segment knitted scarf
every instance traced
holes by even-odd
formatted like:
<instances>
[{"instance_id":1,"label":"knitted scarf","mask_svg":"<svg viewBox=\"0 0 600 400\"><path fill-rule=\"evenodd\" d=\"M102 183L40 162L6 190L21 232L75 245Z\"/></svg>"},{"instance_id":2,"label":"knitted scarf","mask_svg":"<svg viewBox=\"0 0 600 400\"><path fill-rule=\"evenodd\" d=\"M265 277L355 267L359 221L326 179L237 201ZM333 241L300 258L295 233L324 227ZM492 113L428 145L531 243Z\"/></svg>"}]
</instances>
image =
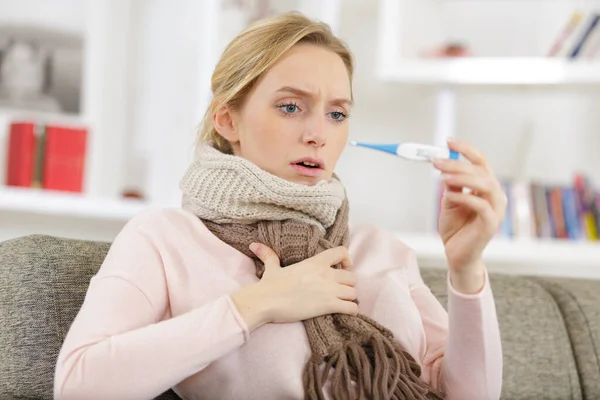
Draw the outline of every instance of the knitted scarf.
<instances>
[{"instance_id":1,"label":"knitted scarf","mask_svg":"<svg viewBox=\"0 0 600 400\"><path fill-rule=\"evenodd\" d=\"M336 175L329 181L323 181L313 187L290 182L268 173L243 158L222 153L205 142L201 147L197 158L190 166L180 184L183 195L183 207L198 216L212 233L223 241L254 260L257 278L261 279L265 265L248 249L251 242L260 242L272 248L278 256L282 267L292 265L332 247L348 245L348 203L343 186ZM420 379L421 368L411 355L394 339L391 331L365 315L328 314L303 321L311 349L311 356L305 366L303 376L305 400L325 400L322 389L326 380L331 379L331 395L336 399L442 399L441 395Z\"/></svg>"}]
</instances>

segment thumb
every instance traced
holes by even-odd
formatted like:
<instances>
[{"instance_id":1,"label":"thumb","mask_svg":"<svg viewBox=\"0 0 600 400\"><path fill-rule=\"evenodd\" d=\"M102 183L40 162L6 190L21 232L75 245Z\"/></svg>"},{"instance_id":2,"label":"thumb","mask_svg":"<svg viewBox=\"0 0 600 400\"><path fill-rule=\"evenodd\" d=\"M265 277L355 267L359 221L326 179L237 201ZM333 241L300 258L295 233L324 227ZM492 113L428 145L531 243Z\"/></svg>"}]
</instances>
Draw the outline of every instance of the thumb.
<instances>
[{"instance_id":1,"label":"thumb","mask_svg":"<svg viewBox=\"0 0 600 400\"><path fill-rule=\"evenodd\" d=\"M275 252L269 247L263 244L259 243L251 243L249 248L264 264L266 269L275 267L280 268L280 262L279 258Z\"/></svg>"}]
</instances>

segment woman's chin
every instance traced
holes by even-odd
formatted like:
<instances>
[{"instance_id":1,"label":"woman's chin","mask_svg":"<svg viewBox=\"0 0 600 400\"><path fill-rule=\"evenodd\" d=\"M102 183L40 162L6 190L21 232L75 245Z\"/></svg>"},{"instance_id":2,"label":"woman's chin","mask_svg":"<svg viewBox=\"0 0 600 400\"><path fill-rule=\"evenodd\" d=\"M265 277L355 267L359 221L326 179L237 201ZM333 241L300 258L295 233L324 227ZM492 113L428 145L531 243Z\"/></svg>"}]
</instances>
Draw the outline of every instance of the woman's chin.
<instances>
[{"instance_id":1,"label":"woman's chin","mask_svg":"<svg viewBox=\"0 0 600 400\"><path fill-rule=\"evenodd\" d=\"M286 180L290 182L307 186L315 186L323 181L327 181L331 179L331 175L322 169L319 174L313 174L309 175L297 172L296 170L292 170L291 173L275 173L280 178Z\"/></svg>"},{"instance_id":2,"label":"woman's chin","mask_svg":"<svg viewBox=\"0 0 600 400\"><path fill-rule=\"evenodd\" d=\"M300 184L302 184L308 186L315 186L321 183L322 182L326 182L331 178L327 179L323 176L319 177L304 177L300 176L293 180L293 182Z\"/></svg>"},{"instance_id":3,"label":"woman's chin","mask_svg":"<svg viewBox=\"0 0 600 400\"><path fill-rule=\"evenodd\" d=\"M318 181L313 178L299 177L291 181L298 184L301 184L307 186L314 186L316 185Z\"/></svg>"},{"instance_id":4,"label":"woman's chin","mask_svg":"<svg viewBox=\"0 0 600 400\"><path fill-rule=\"evenodd\" d=\"M284 176L280 175L281 178L293 183L308 186L315 186L321 179L320 178L308 177L296 174L294 174L290 176L288 175Z\"/></svg>"}]
</instances>

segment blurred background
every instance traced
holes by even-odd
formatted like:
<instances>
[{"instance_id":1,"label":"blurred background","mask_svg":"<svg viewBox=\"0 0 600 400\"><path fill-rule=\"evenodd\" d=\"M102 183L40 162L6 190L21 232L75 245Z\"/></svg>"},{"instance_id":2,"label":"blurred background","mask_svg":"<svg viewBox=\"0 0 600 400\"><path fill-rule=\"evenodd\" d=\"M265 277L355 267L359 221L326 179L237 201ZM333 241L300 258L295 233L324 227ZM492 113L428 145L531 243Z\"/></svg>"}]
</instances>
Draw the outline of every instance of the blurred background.
<instances>
[{"instance_id":1,"label":"blurred background","mask_svg":"<svg viewBox=\"0 0 600 400\"><path fill-rule=\"evenodd\" d=\"M294 9L330 24L333 30L351 46L356 62L354 89L356 104L350 123L350 140L388 143L408 141L444 145L446 136L462 137L487 154L510 199L506 220L485 254L491 267L508 272L521 272L526 264L532 273L600 277L600 24L600 0L177 0L0 0L0 240L31 234L45 234L110 242L132 216L151 206L180 206L179 180L192 158L195 135L210 98L210 76L224 46L253 19ZM348 189L352 221L375 223L391 230L415 249L423 265L440 266L444 263L443 247L435 233L439 194L437 175L429 164L409 162L383 153L349 147L340 161L337 171Z\"/></svg>"}]
</instances>

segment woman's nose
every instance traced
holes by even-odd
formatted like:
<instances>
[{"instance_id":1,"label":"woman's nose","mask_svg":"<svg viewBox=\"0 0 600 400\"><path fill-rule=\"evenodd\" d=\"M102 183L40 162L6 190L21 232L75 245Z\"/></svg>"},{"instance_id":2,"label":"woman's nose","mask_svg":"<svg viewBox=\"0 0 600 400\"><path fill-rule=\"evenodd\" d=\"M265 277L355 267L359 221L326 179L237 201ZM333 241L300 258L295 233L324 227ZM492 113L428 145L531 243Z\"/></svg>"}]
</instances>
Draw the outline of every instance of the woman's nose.
<instances>
[{"instance_id":1,"label":"woman's nose","mask_svg":"<svg viewBox=\"0 0 600 400\"><path fill-rule=\"evenodd\" d=\"M311 145L317 147L323 147L326 143L325 118L319 117L311 118L306 128L303 139L305 144Z\"/></svg>"}]
</instances>

